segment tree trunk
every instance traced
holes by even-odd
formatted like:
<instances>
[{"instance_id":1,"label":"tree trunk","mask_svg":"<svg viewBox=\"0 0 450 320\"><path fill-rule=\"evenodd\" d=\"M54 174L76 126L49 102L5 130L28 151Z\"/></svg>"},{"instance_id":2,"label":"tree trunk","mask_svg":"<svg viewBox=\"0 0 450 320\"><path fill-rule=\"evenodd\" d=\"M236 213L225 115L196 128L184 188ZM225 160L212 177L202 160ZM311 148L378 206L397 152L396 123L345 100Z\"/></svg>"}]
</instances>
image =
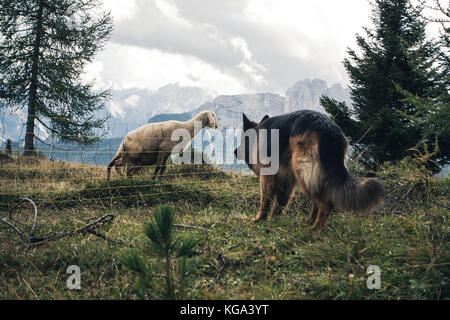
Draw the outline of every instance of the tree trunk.
<instances>
[{"instance_id":1,"label":"tree trunk","mask_svg":"<svg viewBox=\"0 0 450 320\"><path fill-rule=\"evenodd\" d=\"M36 153L34 145L34 141L35 135L34 136L37 99L38 82L39 62L39 58L41 43L43 23L43 5L42 1L39 1L39 6L37 14L37 18L34 47L32 59L32 70L30 86L28 108L28 112L26 128L25 141L25 145L24 156L35 156Z\"/></svg>"}]
</instances>

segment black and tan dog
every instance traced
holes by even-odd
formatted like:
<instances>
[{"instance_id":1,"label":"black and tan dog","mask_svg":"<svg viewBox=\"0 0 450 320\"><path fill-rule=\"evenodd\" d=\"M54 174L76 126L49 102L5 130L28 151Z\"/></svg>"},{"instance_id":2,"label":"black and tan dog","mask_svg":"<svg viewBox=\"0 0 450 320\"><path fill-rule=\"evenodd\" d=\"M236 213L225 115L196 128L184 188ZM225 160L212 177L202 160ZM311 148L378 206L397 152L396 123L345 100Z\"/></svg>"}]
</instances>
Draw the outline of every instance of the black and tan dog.
<instances>
[{"instance_id":1,"label":"black and tan dog","mask_svg":"<svg viewBox=\"0 0 450 320\"><path fill-rule=\"evenodd\" d=\"M312 208L309 219L317 228L325 225L331 210L335 208L347 211L373 211L383 202L384 194L384 186L375 179L368 179L358 182L350 175L345 165L345 159L348 148L348 141L340 127L326 116L314 111L303 110L271 118L267 116L258 124L249 120L244 113L243 120L243 139L240 146L235 151L236 157L241 160L245 160L251 170L260 177L260 209L257 216L253 221L260 221L266 219L273 203L272 215L279 216L288 205L297 187L312 200ZM275 174L265 175L261 174L261 170L265 167L259 159L259 150L262 145L268 146L268 155L276 149L279 154L279 169ZM262 131L270 132L275 129L279 131L278 148L275 148L269 134L262 138ZM256 133L257 141L250 141L246 135L253 129ZM256 154L256 160L251 163L250 157ZM267 140L262 144L261 139Z\"/></svg>"}]
</instances>

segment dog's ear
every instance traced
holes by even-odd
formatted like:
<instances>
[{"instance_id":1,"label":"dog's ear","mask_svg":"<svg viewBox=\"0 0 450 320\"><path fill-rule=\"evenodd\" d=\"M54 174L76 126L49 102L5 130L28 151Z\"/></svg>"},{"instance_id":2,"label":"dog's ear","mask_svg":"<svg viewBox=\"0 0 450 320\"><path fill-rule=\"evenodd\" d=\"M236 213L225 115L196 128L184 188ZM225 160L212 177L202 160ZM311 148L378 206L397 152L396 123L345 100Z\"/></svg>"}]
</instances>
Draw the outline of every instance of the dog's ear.
<instances>
[{"instance_id":1,"label":"dog's ear","mask_svg":"<svg viewBox=\"0 0 450 320\"><path fill-rule=\"evenodd\" d=\"M269 115L265 115L263 119L262 119L260 123L261 123L269 119L271 117Z\"/></svg>"},{"instance_id":2,"label":"dog's ear","mask_svg":"<svg viewBox=\"0 0 450 320\"><path fill-rule=\"evenodd\" d=\"M254 128L258 125L256 123L248 119L248 118L244 113L243 115L243 130L246 131L252 128Z\"/></svg>"}]
</instances>

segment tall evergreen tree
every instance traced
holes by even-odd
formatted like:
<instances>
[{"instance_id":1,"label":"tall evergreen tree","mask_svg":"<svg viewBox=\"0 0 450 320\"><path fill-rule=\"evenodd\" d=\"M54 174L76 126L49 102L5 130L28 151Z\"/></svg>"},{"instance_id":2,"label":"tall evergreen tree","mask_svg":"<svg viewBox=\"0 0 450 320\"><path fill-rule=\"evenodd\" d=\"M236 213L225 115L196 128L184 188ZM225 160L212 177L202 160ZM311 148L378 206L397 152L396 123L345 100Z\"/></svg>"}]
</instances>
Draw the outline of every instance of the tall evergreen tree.
<instances>
[{"instance_id":1,"label":"tall evergreen tree","mask_svg":"<svg viewBox=\"0 0 450 320\"><path fill-rule=\"evenodd\" d=\"M354 143L358 141L370 147L371 155L377 164L387 161L393 161L404 158L410 149L418 144L422 136L422 128L409 118L417 114L417 107L405 99L404 90L415 96L426 98L433 98L440 95L437 60L439 48L434 42L426 39L425 32L426 23L421 16L421 7L412 5L408 0L374 0L372 15L373 29L365 28L366 36L357 35L358 52L350 48L348 52L349 58L344 59L344 65L350 77L350 85L353 108L326 97L322 97L321 102L327 112L332 115Z\"/></svg>"},{"instance_id":2,"label":"tall evergreen tree","mask_svg":"<svg viewBox=\"0 0 450 320\"><path fill-rule=\"evenodd\" d=\"M12 154L12 141L9 139L7 139L5 150L5 153L11 156Z\"/></svg>"},{"instance_id":3,"label":"tall evergreen tree","mask_svg":"<svg viewBox=\"0 0 450 320\"><path fill-rule=\"evenodd\" d=\"M103 108L109 92L105 91L96 93L92 91L93 83L83 83L80 78L87 63L92 62L96 53L103 48L112 31L112 18L110 14L100 10L101 0L1 0L0 5L0 98L4 104L16 109L27 108L27 116L24 155L34 155L35 126L37 121L61 141L88 144L98 141L98 129L103 128L106 118L96 118L96 113Z\"/></svg>"},{"instance_id":4,"label":"tall evergreen tree","mask_svg":"<svg viewBox=\"0 0 450 320\"><path fill-rule=\"evenodd\" d=\"M425 97L416 96L407 91L402 88L398 88L405 96L405 100L415 106L417 110L416 114L408 117L415 125L422 128L422 138L420 142L423 146L427 146L429 150L434 150L434 154L429 165L430 168L439 170L439 166L443 166L450 163L450 7L444 5L444 1L438 0L427 1L419 0L420 4L425 8L423 17L428 22L434 24L440 24L440 35L438 43L441 49L438 56L438 82L440 94L436 97Z\"/></svg>"}]
</instances>

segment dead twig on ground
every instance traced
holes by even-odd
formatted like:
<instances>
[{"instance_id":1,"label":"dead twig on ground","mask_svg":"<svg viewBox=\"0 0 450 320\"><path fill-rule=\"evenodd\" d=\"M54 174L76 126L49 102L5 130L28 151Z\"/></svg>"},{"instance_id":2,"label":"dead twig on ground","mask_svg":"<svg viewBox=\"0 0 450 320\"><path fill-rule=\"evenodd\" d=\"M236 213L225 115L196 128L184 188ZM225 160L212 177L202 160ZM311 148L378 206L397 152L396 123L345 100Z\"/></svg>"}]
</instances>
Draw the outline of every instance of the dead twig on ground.
<instances>
[{"instance_id":1,"label":"dead twig on ground","mask_svg":"<svg viewBox=\"0 0 450 320\"><path fill-rule=\"evenodd\" d=\"M180 224L174 224L175 227L183 228L187 229L202 230L200 231L212 232L212 230L205 228L196 226Z\"/></svg>"},{"instance_id":2,"label":"dead twig on ground","mask_svg":"<svg viewBox=\"0 0 450 320\"><path fill-rule=\"evenodd\" d=\"M25 243L29 245L40 245L52 241L58 240L65 237L70 237L79 234L92 234L114 244L118 244L118 242L111 239L95 230L113 221L115 216L111 214L107 214L80 228L72 231L63 232L45 237L41 238L37 238L34 236L37 227L38 213L37 207L33 200L26 198L22 198L19 203L10 209L8 213L10 221L2 217L0 220L2 222L14 230ZM17 224L24 225L13 219L13 212L25 202L27 202L31 204L33 208L33 222L29 236L27 238L24 232L16 226Z\"/></svg>"}]
</instances>

